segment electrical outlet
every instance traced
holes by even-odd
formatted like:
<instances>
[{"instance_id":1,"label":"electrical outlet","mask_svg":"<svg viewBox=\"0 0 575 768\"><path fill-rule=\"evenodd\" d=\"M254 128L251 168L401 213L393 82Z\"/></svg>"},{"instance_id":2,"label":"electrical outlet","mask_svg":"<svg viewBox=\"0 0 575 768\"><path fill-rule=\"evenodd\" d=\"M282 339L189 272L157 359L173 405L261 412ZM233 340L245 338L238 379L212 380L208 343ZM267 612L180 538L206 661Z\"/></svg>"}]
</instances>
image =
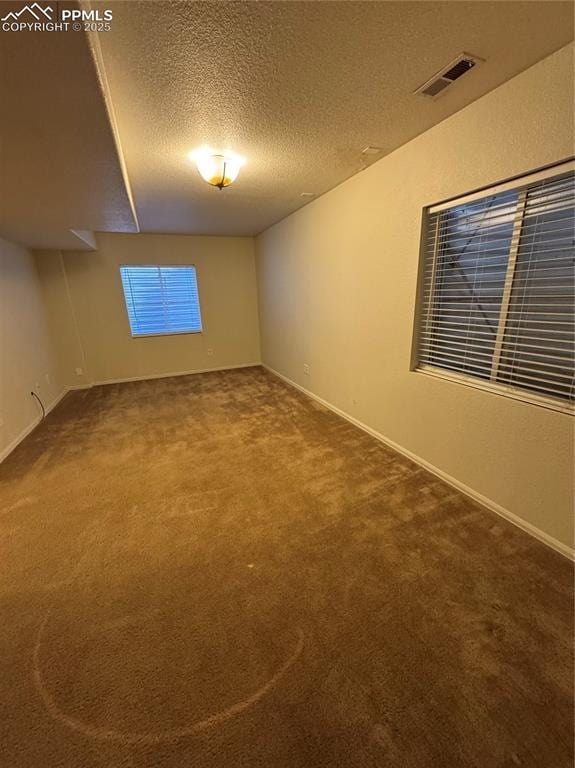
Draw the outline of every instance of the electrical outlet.
<instances>
[{"instance_id":1,"label":"electrical outlet","mask_svg":"<svg viewBox=\"0 0 575 768\"><path fill-rule=\"evenodd\" d=\"M310 368L308 364L304 364L303 367L303 371L305 375L309 375L310 371Z\"/></svg>"},{"instance_id":2,"label":"electrical outlet","mask_svg":"<svg viewBox=\"0 0 575 768\"><path fill-rule=\"evenodd\" d=\"M75 370L76 375L78 376L82 376L83 374L83 369L80 367L76 367Z\"/></svg>"},{"instance_id":3,"label":"electrical outlet","mask_svg":"<svg viewBox=\"0 0 575 768\"><path fill-rule=\"evenodd\" d=\"M213 348L208 348L207 351L207 356L213 356Z\"/></svg>"},{"instance_id":4,"label":"electrical outlet","mask_svg":"<svg viewBox=\"0 0 575 768\"><path fill-rule=\"evenodd\" d=\"M50 376L47 372L45 375L45 380L47 385L50 385L51 379L50 381Z\"/></svg>"},{"instance_id":5,"label":"electrical outlet","mask_svg":"<svg viewBox=\"0 0 575 768\"><path fill-rule=\"evenodd\" d=\"M40 392L40 383L37 381L34 386L34 391L38 393Z\"/></svg>"}]
</instances>

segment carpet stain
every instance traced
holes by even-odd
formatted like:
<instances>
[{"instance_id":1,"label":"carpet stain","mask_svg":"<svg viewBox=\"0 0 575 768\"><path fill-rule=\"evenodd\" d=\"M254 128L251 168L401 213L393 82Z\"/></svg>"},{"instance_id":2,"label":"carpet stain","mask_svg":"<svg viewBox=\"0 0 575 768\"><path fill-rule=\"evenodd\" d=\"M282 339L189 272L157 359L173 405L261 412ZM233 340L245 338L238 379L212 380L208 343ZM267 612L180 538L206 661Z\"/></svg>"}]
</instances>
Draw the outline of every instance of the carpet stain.
<instances>
[{"instance_id":1,"label":"carpet stain","mask_svg":"<svg viewBox=\"0 0 575 768\"><path fill-rule=\"evenodd\" d=\"M63 712L46 686L41 669L41 650L44 631L50 617L50 610L46 615L39 629L32 656L34 685L48 713L53 719L86 737L98 740L110 741L129 746L152 746L196 736L206 730L221 725L231 718L238 716L255 705L274 688L298 659L304 649L304 637L302 631L297 629L297 643L293 652L284 663L266 683L245 699L205 718L183 727L160 733L125 733L92 726L76 719Z\"/></svg>"},{"instance_id":2,"label":"carpet stain","mask_svg":"<svg viewBox=\"0 0 575 768\"><path fill-rule=\"evenodd\" d=\"M573 768L573 567L569 561L258 367L249 369L96 387L70 393L0 466L0 763L11 768L513 768Z\"/></svg>"}]
</instances>

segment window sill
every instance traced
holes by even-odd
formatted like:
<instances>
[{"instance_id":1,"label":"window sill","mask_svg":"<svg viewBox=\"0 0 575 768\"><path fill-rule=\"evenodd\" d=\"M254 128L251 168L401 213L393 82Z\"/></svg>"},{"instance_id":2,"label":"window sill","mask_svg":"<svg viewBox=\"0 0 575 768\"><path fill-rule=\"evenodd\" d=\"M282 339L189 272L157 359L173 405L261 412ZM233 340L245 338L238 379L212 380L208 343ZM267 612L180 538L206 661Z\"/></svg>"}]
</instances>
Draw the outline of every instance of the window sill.
<instances>
[{"instance_id":1,"label":"window sill","mask_svg":"<svg viewBox=\"0 0 575 768\"><path fill-rule=\"evenodd\" d=\"M204 330L200 329L201 330L197 330L166 332L158 332L135 334L131 334L132 339L148 338L168 336L185 335L189 335L202 334Z\"/></svg>"},{"instance_id":2,"label":"window sill","mask_svg":"<svg viewBox=\"0 0 575 768\"><path fill-rule=\"evenodd\" d=\"M413 372L448 381L509 398L570 415L575 415L575 405L565 401L541 395L498 383L492 383L461 374L429 366L423 365L415 368Z\"/></svg>"}]
</instances>

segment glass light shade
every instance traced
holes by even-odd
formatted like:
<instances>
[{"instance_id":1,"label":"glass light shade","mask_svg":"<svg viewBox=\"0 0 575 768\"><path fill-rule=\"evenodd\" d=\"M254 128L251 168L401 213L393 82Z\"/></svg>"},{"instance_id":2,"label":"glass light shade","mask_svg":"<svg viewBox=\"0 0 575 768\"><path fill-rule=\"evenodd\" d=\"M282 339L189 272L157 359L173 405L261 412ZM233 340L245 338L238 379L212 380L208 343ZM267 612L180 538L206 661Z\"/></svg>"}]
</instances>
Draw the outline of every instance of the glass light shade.
<instances>
[{"instance_id":1,"label":"glass light shade","mask_svg":"<svg viewBox=\"0 0 575 768\"><path fill-rule=\"evenodd\" d=\"M200 153L195 157L198 170L203 179L210 184L220 187L220 189L229 185L235 181L239 173L240 168L243 163L243 159L232 153L225 152L223 153Z\"/></svg>"}]
</instances>

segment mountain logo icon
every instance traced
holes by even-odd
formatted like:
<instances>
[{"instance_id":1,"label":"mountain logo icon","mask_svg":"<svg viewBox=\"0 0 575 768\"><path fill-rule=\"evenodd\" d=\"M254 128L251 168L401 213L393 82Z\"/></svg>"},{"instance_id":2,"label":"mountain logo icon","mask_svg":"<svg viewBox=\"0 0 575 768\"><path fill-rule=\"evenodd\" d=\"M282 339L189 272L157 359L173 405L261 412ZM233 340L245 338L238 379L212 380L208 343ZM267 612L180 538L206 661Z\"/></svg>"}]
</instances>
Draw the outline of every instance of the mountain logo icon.
<instances>
[{"instance_id":1,"label":"mountain logo icon","mask_svg":"<svg viewBox=\"0 0 575 768\"><path fill-rule=\"evenodd\" d=\"M7 21L12 20L16 21L24 14L30 15L37 21L51 21L52 19L51 14L53 13L53 9L49 6L45 7L40 6L36 1L33 4L24 6L20 11L16 12L13 11L6 14L0 21Z\"/></svg>"}]
</instances>

